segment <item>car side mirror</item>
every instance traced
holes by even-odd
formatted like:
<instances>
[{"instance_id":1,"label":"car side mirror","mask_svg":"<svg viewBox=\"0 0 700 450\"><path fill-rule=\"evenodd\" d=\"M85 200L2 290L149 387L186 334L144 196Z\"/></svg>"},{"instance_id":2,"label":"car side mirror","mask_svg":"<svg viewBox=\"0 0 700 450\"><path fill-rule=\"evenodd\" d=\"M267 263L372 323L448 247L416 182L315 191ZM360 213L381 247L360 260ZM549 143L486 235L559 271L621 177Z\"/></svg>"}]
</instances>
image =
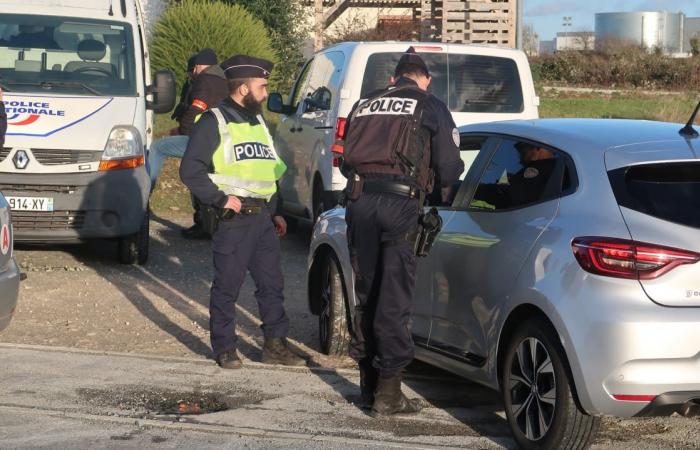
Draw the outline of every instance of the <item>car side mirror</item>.
<instances>
[{"instance_id":1,"label":"car side mirror","mask_svg":"<svg viewBox=\"0 0 700 450\"><path fill-rule=\"evenodd\" d=\"M170 112L175 105L176 96L175 81L173 73L169 70L160 70L155 73L153 84L146 88L146 95L151 93L153 100L146 100L146 107L158 114Z\"/></svg>"},{"instance_id":2,"label":"car side mirror","mask_svg":"<svg viewBox=\"0 0 700 450\"><path fill-rule=\"evenodd\" d=\"M289 105L285 105L281 94L277 93L271 93L268 98L267 103L267 107L268 111L281 114L288 115L293 114L297 109Z\"/></svg>"}]
</instances>

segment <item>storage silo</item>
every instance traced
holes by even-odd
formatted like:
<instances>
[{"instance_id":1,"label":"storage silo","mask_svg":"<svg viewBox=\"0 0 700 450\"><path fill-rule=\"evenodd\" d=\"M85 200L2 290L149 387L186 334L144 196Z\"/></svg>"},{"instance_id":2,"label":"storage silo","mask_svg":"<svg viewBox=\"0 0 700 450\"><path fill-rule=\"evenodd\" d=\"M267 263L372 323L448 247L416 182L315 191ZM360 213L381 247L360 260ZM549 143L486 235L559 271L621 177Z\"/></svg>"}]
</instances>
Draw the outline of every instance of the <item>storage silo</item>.
<instances>
[{"instance_id":1,"label":"storage silo","mask_svg":"<svg viewBox=\"0 0 700 450\"><path fill-rule=\"evenodd\" d=\"M663 11L659 12L623 12L601 13L595 14L595 33L596 43L603 44L612 40L616 41L633 43L644 47L650 50L659 49L668 54L681 53L684 33L683 29L685 17L682 13L673 13Z\"/></svg>"}]
</instances>

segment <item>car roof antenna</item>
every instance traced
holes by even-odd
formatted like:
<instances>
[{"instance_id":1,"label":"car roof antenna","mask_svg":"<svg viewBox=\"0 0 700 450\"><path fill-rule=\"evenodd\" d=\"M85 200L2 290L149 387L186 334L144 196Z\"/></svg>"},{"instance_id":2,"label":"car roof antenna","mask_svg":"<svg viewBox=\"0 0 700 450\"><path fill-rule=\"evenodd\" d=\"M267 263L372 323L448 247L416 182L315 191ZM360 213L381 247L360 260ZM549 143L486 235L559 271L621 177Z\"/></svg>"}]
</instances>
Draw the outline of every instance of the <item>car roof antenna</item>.
<instances>
[{"instance_id":1,"label":"car roof antenna","mask_svg":"<svg viewBox=\"0 0 700 450\"><path fill-rule=\"evenodd\" d=\"M693 124L700 108L700 102L699 102L689 120L685 126L678 132L682 135L688 137L695 138L699 136L699 133L693 128Z\"/></svg>"},{"instance_id":2,"label":"car roof antenna","mask_svg":"<svg viewBox=\"0 0 700 450\"><path fill-rule=\"evenodd\" d=\"M114 14L113 9L112 0L110 0L108 15L111 16L115 15Z\"/></svg>"}]
</instances>

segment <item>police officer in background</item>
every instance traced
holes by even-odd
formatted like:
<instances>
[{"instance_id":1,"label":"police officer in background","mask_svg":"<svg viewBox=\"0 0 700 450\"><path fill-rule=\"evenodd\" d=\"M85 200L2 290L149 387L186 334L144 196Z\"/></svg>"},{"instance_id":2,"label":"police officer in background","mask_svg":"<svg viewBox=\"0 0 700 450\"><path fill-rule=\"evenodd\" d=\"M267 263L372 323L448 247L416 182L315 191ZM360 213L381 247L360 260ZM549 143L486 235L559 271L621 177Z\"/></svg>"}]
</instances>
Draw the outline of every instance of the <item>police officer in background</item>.
<instances>
[{"instance_id":1,"label":"police officer in background","mask_svg":"<svg viewBox=\"0 0 700 450\"><path fill-rule=\"evenodd\" d=\"M281 253L279 238L286 234L286 222L277 212L276 182L287 168L276 153L262 114L262 105L267 97L267 80L273 67L271 62L253 57L237 55L221 64L227 78L230 95L216 107L208 110L194 126L180 169L181 179L203 204L215 207L220 218L218 228L212 238L213 261L215 270L210 299L210 332L212 348L217 362L222 368L235 369L243 366L236 352L237 337L235 331L235 303L248 270L256 285L255 295L257 300L265 339L262 360L266 363L296 366L304 365L306 361L289 350L286 341L289 323L283 304L283 278L280 261Z\"/></svg>"},{"instance_id":2,"label":"police officer in background","mask_svg":"<svg viewBox=\"0 0 700 450\"><path fill-rule=\"evenodd\" d=\"M349 177L346 218L348 243L355 276L355 290L358 304L354 318L350 354L360 366L362 399L367 404L372 404L373 415L419 412L420 406L417 401L407 399L401 391L402 370L414 359L414 347L409 326L415 282L416 260L414 248L424 196L432 190L432 181L436 174L443 187L450 186L457 181L464 168L459 152L459 135L447 106L427 91L431 80L427 66L411 47L399 60L389 88L369 95L367 100L353 107L346 130L344 171Z\"/></svg>"},{"instance_id":3,"label":"police officer in background","mask_svg":"<svg viewBox=\"0 0 700 450\"><path fill-rule=\"evenodd\" d=\"M188 61L188 77L192 80L186 98L186 105L182 107L178 105L178 127L170 132L170 136L159 139L153 142L148 155L149 172L153 190L165 159L169 157L182 158L186 149L195 118L209 108L217 105L228 96L227 81L222 69L218 64L216 53L211 48L206 48L193 55ZM184 238L201 239L209 237L202 228L198 201L193 201L194 213L194 226L181 231Z\"/></svg>"}]
</instances>

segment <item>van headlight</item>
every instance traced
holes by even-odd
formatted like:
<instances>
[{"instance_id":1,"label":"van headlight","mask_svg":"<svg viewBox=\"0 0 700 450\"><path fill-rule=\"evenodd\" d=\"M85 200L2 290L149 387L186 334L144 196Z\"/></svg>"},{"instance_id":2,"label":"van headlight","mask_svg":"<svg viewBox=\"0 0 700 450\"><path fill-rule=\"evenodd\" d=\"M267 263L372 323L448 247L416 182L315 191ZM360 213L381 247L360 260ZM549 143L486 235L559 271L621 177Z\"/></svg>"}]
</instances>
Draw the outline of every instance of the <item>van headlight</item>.
<instances>
[{"instance_id":1,"label":"van headlight","mask_svg":"<svg viewBox=\"0 0 700 450\"><path fill-rule=\"evenodd\" d=\"M132 158L143 155L143 147L141 143L140 135L137 130L131 127L114 127L110 133L102 158L104 160Z\"/></svg>"},{"instance_id":2,"label":"van headlight","mask_svg":"<svg viewBox=\"0 0 700 450\"><path fill-rule=\"evenodd\" d=\"M144 150L142 144L140 134L135 128L126 126L112 128L106 144L99 167L100 171L114 170L119 169L132 169L141 166L145 164Z\"/></svg>"}]
</instances>

